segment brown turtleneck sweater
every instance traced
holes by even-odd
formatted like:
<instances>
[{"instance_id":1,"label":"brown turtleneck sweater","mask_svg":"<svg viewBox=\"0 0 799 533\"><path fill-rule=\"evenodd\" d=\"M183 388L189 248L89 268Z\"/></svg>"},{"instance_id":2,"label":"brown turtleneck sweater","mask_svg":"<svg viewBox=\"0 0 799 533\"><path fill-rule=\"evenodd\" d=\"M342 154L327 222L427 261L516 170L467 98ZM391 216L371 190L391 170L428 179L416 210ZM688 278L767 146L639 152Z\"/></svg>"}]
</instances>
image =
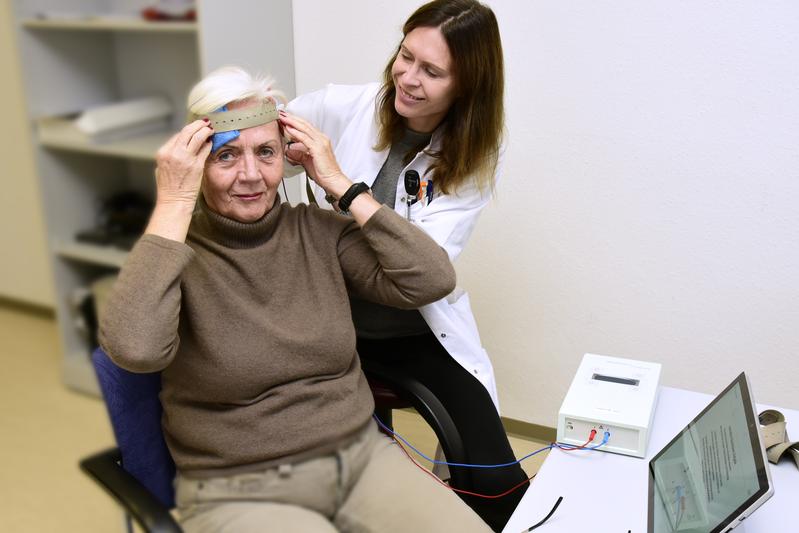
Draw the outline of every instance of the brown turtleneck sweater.
<instances>
[{"instance_id":1,"label":"brown turtleneck sweater","mask_svg":"<svg viewBox=\"0 0 799 533\"><path fill-rule=\"evenodd\" d=\"M445 252L421 231L384 206L361 228L351 219L312 206L279 204L256 223L243 224L211 212L201 199L185 244L152 235L143 236L129 255L107 305L100 328L100 345L118 365L135 372L162 371L163 425L168 446L179 470L186 476L202 477L255 469L279 463L321 455L343 444L368 422L374 405L357 357L348 294L401 308L415 308L444 297L454 288L455 274Z\"/></svg>"}]
</instances>

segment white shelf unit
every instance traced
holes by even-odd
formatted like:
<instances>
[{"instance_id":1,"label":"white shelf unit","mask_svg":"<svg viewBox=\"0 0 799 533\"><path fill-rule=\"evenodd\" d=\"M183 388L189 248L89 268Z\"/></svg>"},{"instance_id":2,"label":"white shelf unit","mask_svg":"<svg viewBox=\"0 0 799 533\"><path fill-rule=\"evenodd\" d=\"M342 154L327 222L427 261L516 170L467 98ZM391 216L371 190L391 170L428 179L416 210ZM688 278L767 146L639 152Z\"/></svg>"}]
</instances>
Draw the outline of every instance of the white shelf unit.
<instances>
[{"instance_id":1,"label":"white shelf unit","mask_svg":"<svg viewBox=\"0 0 799 533\"><path fill-rule=\"evenodd\" d=\"M118 191L132 190L152 196L154 192L153 173L155 150L184 123L186 91L204 74L224 64L238 64L255 71L273 74L288 97L295 95L291 0L232 0L228 2L197 0L197 22L151 22L138 19L137 13L151 2L140 0L14 0L14 16L33 138L52 268L55 280L56 312L61 342L63 380L67 386L82 392L97 394L97 386L89 357L93 346L75 327L69 300L73 292L122 267L127 251L75 241L75 233L95 226L102 201ZM70 133L69 117L91 106L161 94L170 100L174 109L170 130L108 143L87 142ZM290 201L299 199L299 186L288 181ZM47 130L36 127L45 122Z\"/></svg>"},{"instance_id":2,"label":"white shelf unit","mask_svg":"<svg viewBox=\"0 0 799 533\"><path fill-rule=\"evenodd\" d=\"M195 22L180 22L164 21L152 22L129 16L90 16L81 18L64 18L30 19L23 21L22 25L26 28L38 29L93 31L106 31L110 30L120 32L124 31L141 32L161 32L176 33L180 32L191 33L196 32L197 26Z\"/></svg>"}]
</instances>

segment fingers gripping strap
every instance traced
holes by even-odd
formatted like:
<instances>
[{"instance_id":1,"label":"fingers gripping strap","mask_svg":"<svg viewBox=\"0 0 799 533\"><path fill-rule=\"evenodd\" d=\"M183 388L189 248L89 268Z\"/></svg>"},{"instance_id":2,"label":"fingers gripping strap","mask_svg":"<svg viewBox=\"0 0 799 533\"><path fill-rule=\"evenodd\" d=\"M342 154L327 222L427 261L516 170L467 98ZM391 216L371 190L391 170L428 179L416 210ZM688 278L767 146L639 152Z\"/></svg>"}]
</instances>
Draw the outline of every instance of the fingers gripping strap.
<instances>
[{"instance_id":1,"label":"fingers gripping strap","mask_svg":"<svg viewBox=\"0 0 799 533\"><path fill-rule=\"evenodd\" d=\"M210 123L215 133L220 133L248 128L268 123L278 119L278 112L275 102L271 101L266 101L259 105L251 107L215 112L202 115L191 114L190 121L196 120L202 118L208 118Z\"/></svg>"},{"instance_id":2,"label":"fingers gripping strap","mask_svg":"<svg viewBox=\"0 0 799 533\"><path fill-rule=\"evenodd\" d=\"M769 461L776 464L785 453L789 450L799 468L799 441L790 442L786 430L786 422L783 414L778 411L772 409L761 412L758 417L761 425L761 430Z\"/></svg>"}]
</instances>

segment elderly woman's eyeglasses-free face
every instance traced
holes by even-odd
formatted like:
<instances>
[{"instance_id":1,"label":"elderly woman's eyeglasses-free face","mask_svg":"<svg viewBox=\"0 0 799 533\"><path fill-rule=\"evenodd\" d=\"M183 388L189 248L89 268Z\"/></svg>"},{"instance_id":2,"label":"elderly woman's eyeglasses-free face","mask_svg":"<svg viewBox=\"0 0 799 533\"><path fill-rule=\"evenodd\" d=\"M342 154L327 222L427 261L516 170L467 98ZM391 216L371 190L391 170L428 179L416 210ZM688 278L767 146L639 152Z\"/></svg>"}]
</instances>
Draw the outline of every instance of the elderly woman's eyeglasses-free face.
<instances>
[{"instance_id":1,"label":"elderly woman's eyeglasses-free face","mask_svg":"<svg viewBox=\"0 0 799 533\"><path fill-rule=\"evenodd\" d=\"M246 223L257 221L273 206L283 175L284 164L282 138L276 121L259 126L241 130L239 137L222 146L218 151L208 157L206 162L202 190L207 205L215 212L233 220Z\"/></svg>"}]
</instances>

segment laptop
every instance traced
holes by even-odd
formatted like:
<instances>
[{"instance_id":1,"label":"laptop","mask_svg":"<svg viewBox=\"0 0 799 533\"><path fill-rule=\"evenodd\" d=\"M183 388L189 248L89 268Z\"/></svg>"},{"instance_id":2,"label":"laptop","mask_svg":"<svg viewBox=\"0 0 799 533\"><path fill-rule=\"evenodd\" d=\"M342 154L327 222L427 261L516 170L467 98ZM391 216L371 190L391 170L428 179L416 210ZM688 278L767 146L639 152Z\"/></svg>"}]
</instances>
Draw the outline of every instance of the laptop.
<instances>
[{"instance_id":1,"label":"laptop","mask_svg":"<svg viewBox=\"0 0 799 533\"><path fill-rule=\"evenodd\" d=\"M741 374L657 454L649 461L648 533L725 533L738 525L774 493L750 384L745 374Z\"/></svg>"}]
</instances>

